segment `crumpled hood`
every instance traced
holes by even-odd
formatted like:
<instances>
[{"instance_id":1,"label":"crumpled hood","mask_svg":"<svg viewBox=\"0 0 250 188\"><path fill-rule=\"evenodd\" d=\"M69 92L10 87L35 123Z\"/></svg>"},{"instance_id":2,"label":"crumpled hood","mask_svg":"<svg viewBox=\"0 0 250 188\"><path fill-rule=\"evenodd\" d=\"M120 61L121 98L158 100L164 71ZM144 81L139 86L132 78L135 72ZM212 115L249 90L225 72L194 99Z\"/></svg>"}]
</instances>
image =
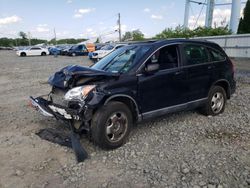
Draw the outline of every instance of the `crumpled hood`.
<instances>
[{"instance_id":1,"label":"crumpled hood","mask_svg":"<svg viewBox=\"0 0 250 188\"><path fill-rule=\"evenodd\" d=\"M75 78L90 77L107 76L117 76L120 74L116 73L108 72L90 68L92 67L87 67L75 65L70 65L63 68L59 71L57 72L49 78L48 82L50 85L58 87L63 89L68 88L68 82Z\"/></svg>"}]
</instances>

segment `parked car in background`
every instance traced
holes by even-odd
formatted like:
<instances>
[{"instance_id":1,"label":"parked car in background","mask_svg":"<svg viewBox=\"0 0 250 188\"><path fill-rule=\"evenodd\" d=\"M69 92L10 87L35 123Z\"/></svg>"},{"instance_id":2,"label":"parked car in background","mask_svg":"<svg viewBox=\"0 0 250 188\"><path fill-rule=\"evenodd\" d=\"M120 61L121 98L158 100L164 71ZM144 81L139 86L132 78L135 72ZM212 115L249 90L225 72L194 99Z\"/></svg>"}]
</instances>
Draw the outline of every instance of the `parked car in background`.
<instances>
[{"instance_id":1,"label":"parked car in background","mask_svg":"<svg viewBox=\"0 0 250 188\"><path fill-rule=\"evenodd\" d=\"M68 56L76 56L83 55L81 56L88 55L88 51L85 45L83 44L79 44L81 45L75 45L70 48L67 53Z\"/></svg>"},{"instance_id":2,"label":"parked car in background","mask_svg":"<svg viewBox=\"0 0 250 188\"><path fill-rule=\"evenodd\" d=\"M92 58L94 61L98 61L104 57L117 49L126 45L127 44L108 44L106 45L99 50L97 50L92 53Z\"/></svg>"},{"instance_id":3,"label":"parked car in background","mask_svg":"<svg viewBox=\"0 0 250 188\"><path fill-rule=\"evenodd\" d=\"M48 48L50 56L51 55L60 55L62 51L65 47L63 46L58 45L56 46L50 47Z\"/></svg>"},{"instance_id":4,"label":"parked car in background","mask_svg":"<svg viewBox=\"0 0 250 188\"><path fill-rule=\"evenodd\" d=\"M13 47L6 47L0 46L0 50L15 50L15 48Z\"/></svg>"},{"instance_id":5,"label":"parked car in background","mask_svg":"<svg viewBox=\"0 0 250 188\"><path fill-rule=\"evenodd\" d=\"M95 51L99 50L103 47L106 45L104 44L97 43L99 44L95 44L95 50L91 52L88 53L89 60L90 59L92 59L93 53Z\"/></svg>"},{"instance_id":6,"label":"parked car in background","mask_svg":"<svg viewBox=\"0 0 250 188\"><path fill-rule=\"evenodd\" d=\"M22 49L23 50L19 50L15 53L19 56L23 56L21 57L28 56L44 56L49 55L49 50L45 48L39 47L37 47L33 46L35 47L30 47Z\"/></svg>"},{"instance_id":7,"label":"parked car in background","mask_svg":"<svg viewBox=\"0 0 250 188\"><path fill-rule=\"evenodd\" d=\"M88 51L88 52L92 52L95 51L95 47L96 47L94 43L86 43L86 47Z\"/></svg>"},{"instance_id":8,"label":"parked car in background","mask_svg":"<svg viewBox=\"0 0 250 188\"><path fill-rule=\"evenodd\" d=\"M69 51L73 46L74 45L71 45L64 47L62 50L60 55L67 55Z\"/></svg>"},{"instance_id":9,"label":"parked car in background","mask_svg":"<svg viewBox=\"0 0 250 188\"><path fill-rule=\"evenodd\" d=\"M48 50L49 50L49 54L52 55L57 55L61 54L62 49L61 49L58 47L49 47Z\"/></svg>"},{"instance_id":10,"label":"parked car in background","mask_svg":"<svg viewBox=\"0 0 250 188\"><path fill-rule=\"evenodd\" d=\"M107 44L102 43L98 43L96 44L95 45L95 51L98 50L99 50Z\"/></svg>"}]
</instances>

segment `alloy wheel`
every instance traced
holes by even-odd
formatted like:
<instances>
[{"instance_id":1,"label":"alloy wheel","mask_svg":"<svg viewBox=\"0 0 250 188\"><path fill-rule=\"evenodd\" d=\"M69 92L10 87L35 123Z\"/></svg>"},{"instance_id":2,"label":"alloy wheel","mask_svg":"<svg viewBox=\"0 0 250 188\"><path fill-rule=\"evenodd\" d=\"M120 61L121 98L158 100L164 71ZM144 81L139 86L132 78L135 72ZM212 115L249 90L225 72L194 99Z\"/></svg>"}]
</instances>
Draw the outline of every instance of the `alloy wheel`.
<instances>
[{"instance_id":1,"label":"alloy wheel","mask_svg":"<svg viewBox=\"0 0 250 188\"><path fill-rule=\"evenodd\" d=\"M111 142L117 142L121 140L123 138L127 131L128 127L128 120L125 114L126 113L121 112L117 112L115 113L114 113L110 116L109 117L106 123L106 135L107 139Z\"/></svg>"},{"instance_id":2,"label":"alloy wheel","mask_svg":"<svg viewBox=\"0 0 250 188\"><path fill-rule=\"evenodd\" d=\"M219 92L218 92L214 93L214 94L211 100L211 108L214 113L218 114L222 109L224 105L224 101L225 102L223 94Z\"/></svg>"}]
</instances>

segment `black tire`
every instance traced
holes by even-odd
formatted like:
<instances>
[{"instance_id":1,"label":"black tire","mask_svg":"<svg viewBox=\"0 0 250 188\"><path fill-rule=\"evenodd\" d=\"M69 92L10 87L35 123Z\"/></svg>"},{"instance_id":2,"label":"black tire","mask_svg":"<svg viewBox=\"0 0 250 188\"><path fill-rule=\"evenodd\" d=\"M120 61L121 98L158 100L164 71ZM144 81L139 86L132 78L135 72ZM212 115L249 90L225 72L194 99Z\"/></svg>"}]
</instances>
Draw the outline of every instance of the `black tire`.
<instances>
[{"instance_id":1,"label":"black tire","mask_svg":"<svg viewBox=\"0 0 250 188\"><path fill-rule=\"evenodd\" d=\"M75 57L76 55L76 53L72 53L72 56Z\"/></svg>"},{"instance_id":2,"label":"black tire","mask_svg":"<svg viewBox=\"0 0 250 188\"><path fill-rule=\"evenodd\" d=\"M201 110L201 112L205 115L210 115L214 116L223 113L225 108L227 98L226 95L225 89L219 86L213 86L210 90L208 95L208 99L205 105Z\"/></svg>"},{"instance_id":3,"label":"black tire","mask_svg":"<svg viewBox=\"0 0 250 188\"><path fill-rule=\"evenodd\" d=\"M123 145L126 141L130 132L133 122L132 115L130 109L123 103L115 101L112 101L107 104L101 107L101 108L97 110L92 119L91 125L92 137L94 143L104 149L114 149L119 147ZM115 140L117 135L118 137L119 135L119 139ZM120 118L119 116L120 113ZM119 132L121 131L122 133Z\"/></svg>"},{"instance_id":4,"label":"black tire","mask_svg":"<svg viewBox=\"0 0 250 188\"><path fill-rule=\"evenodd\" d=\"M24 53L23 51L20 55L23 57L27 56L26 55L25 51Z\"/></svg>"},{"instance_id":5,"label":"black tire","mask_svg":"<svg viewBox=\"0 0 250 188\"><path fill-rule=\"evenodd\" d=\"M46 56L46 52L42 52L41 55L42 56Z\"/></svg>"}]
</instances>

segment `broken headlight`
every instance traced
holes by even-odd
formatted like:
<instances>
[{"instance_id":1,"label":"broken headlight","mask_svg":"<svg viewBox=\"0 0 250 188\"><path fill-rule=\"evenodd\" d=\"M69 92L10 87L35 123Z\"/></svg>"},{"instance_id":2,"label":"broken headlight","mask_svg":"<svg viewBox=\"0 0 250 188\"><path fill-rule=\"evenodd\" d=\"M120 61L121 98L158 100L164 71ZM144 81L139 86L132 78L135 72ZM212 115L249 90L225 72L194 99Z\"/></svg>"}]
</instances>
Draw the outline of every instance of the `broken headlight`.
<instances>
[{"instance_id":1,"label":"broken headlight","mask_svg":"<svg viewBox=\"0 0 250 188\"><path fill-rule=\"evenodd\" d=\"M84 85L86 86L76 87L70 90L65 94L64 99L68 101L71 100L79 100L83 101L88 95L91 91L95 89L96 86L94 85Z\"/></svg>"}]
</instances>

